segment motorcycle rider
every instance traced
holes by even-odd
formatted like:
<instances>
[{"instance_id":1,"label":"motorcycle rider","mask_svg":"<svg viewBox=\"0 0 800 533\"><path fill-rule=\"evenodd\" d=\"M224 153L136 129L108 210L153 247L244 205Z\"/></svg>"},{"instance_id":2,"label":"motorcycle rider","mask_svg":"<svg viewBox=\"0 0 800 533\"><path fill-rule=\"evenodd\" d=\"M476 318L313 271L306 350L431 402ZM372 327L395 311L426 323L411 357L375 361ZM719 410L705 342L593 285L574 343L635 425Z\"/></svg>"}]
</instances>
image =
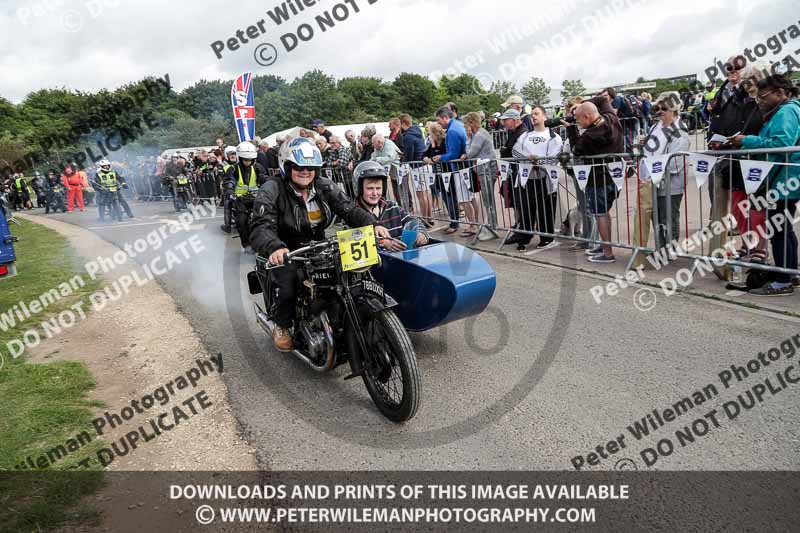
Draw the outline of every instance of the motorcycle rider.
<instances>
[{"instance_id":1,"label":"motorcycle rider","mask_svg":"<svg viewBox=\"0 0 800 533\"><path fill-rule=\"evenodd\" d=\"M201 200L211 201L211 199L215 197L213 179L214 165L211 161L208 152L202 148L194 158L193 163L194 172L197 194Z\"/></svg>"},{"instance_id":2,"label":"motorcycle rider","mask_svg":"<svg viewBox=\"0 0 800 533\"><path fill-rule=\"evenodd\" d=\"M106 208L108 207L112 221L114 220L121 221L122 217L120 210L120 201L114 202L114 199L119 199L119 183L116 172L112 171L110 162L106 159L99 161L95 179L91 182L98 192L97 201L100 222L104 222Z\"/></svg>"},{"instance_id":3,"label":"motorcycle rider","mask_svg":"<svg viewBox=\"0 0 800 533\"><path fill-rule=\"evenodd\" d=\"M305 138L286 139L280 153L282 177L270 177L256 195L251 226L252 247L260 256L267 257L272 265L283 265L285 253L299 248L308 242L325 239L325 231L333 222L334 215L343 218L348 225L355 227L373 225L377 221L373 215L360 208L332 181L319 175L323 163L321 153L314 143ZM289 264L270 271L275 289L274 300L275 304L273 341L277 350L285 352L294 349L290 329L293 323L298 283L298 271L295 265ZM388 229L376 225L375 232L378 237L390 238Z\"/></svg>"},{"instance_id":4,"label":"motorcycle rider","mask_svg":"<svg viewBox=\"0 0 800 533\"><path fill-rule=\"evenodd\" d=\"M218 167L215 179L215 187L216 195L219 200L218 205L222 206L226 206L226 198L223 192L223 183L229 169L237 164L236 152L236 148L232 146L227 146L224 151L224 157ZM230 233L230 219L225 219L227 220L226 224L228 228L228 233Z\"/></svg>"},{"instance_id":5,"label":"motorcycle rider","mask_svg":"<svg viewBox=\"0 0 800 533\"><path fill-rule=\"evenodd\" d=\"M36 198L36 208L43 208L46 204L46 186L45 181L40 172L36 171L33 178L30 183L30 187L33 191Z\"/></svg>"},{"instance_id":6,"label":"motorcycle rider","mask_svg":"<svg viewBox=\"0 0 800 533\"><path fill-rule=\"evenodd\" d=\"M237 160L237 156L236 158L237 151L236 147L232 146L227 146L224 151L224 161L222 165L223 171L227 174L229 168L237 164Z\"/></svg>"},{"instance_id":7,"label":"motorcycle rider","mask_svg":"<svg viewBox=\"0 0 800 533\"><path fill-rule=\"evenodd\" d=\"M22 174L17 174L12 181L12 189L14 193L14 210L21 210L25 208L31 211L32 205L27 183L24 179Z\"/></svg>"},{"instance_id":8,"label":"motorcycle rider","mask_svg":"<svg viewBox=\"0 0 800 533\"><path fill-rule=\"evenodd\" d=\"M45 214L49 214L51 210L55 213L59 211L66 212L66 204L64 194L63 185L57 171L54 169L50 169L46 178L47 195L46 198Z\"/></svg>"},{"instance_id":9,"label":"motorcycle rider","mask_svg":"<svg viewBox=\"0 0 800 533\"><path fill-rule=\"evenodd\" d=\"M111 170L111 163L107 160L103 159L98 164L99 169L98 172L102 171L106 173L110 172L115 175L118 184L116 196L120 207L124 210L127 216L132 219L134 218L132 211L129 205L122 194L122 188L128 189L128 186L124 178L116 172Z\"/></svg>"},{"instance_id":10,"label":"motorcycle rider","mask_svg":"<svg viewBox=\"0 0 800 533\"><path fill-rule=\"evenodd\" d=\"M357 193L356 204L363 209L374 215L380 225L388 229L392 239L384 240L382 246L389 251L400 251L405 249L406 245L403 241L399 240L403 232L404 222L407 216L406 211L394 202L385 198L388 176L384 166L374 161L366 161L359 164L354 171L357 187ZM428 243L428 237L422 232L417 232L416 246L422 246Z\"/></svg>"},{"instance_id":11,"label":"motorcycle rider","mask_svg":"<svg viewBox=\"0 0 800 533\"><path fill-rule=\"evenodd\" d=\"M232 212L235 207L234 221L240 236L241 244L245 252L252 253L250 245L250 216L253 206L253 200L248 194L255 195L267 178L265 170L256 162L257 150L253 144L247 141L242 141L236 148L237 163L229 168L223 182L223 196L227 198L225 209L225 223L223 227L223 231L230 232L230 224Z\"/></svg>"}]
</instances>

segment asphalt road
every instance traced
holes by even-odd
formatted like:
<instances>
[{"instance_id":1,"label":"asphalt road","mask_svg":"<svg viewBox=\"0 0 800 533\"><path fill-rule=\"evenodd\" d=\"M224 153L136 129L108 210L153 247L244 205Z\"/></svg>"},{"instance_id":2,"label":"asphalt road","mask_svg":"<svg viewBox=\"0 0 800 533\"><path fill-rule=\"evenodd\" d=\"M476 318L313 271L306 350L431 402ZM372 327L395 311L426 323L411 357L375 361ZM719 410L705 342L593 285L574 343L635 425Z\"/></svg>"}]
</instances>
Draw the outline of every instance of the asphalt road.
<instances>
[{"instance_id":1,"label":"asphalt road","mask_svg":"<svg viewBox=\"0 0 800 533\"><path fill-rule=\"evenodd\" d=\"M662 441L664 456L649 468L674 470L793 469L800 467L800 417L796 408L800 387L775 376L797 360L781 353L776 361L724 389L718 373L742 364L800 332L800 320L691 296L657 294L658 304L649 312L638 310L633 303L637 287L629 288L597 305L589 292L601 279L502 256L484 255L497 273L497 289L489 311L477 318L412 336L422 375L422 403L416 418L406 425L394 425L377 413L360 379L342 380L350 369L342 366L329 375L319 375L289 355L277 353L255 322L243 275L252 267L254 257L240 254L238 241L220 231L221 216L194 221L188 230L171 235L163 248L136 256L145 262L191 235L197 235L206 250L157 278L204 340L211 353L222 352L231 403L244 432L257 449L261 466L278 470L303 469L361 470L402 469L572 469L571 460L580 454L598 469L647 468L640 451ZM168 202L132 204L137 218L120 224L98 224L95 212L49 215L87 228L121 247L178 218ZM705 387L706 395L655 431L638 441L627 427L656 410L666 420L675 403ZM730 421L722 406L755 386L762 400ZM606 446L622 434L625 446ZM800 370L790 370L787 379L800 378Z\"/></svg>"}]
</instances>

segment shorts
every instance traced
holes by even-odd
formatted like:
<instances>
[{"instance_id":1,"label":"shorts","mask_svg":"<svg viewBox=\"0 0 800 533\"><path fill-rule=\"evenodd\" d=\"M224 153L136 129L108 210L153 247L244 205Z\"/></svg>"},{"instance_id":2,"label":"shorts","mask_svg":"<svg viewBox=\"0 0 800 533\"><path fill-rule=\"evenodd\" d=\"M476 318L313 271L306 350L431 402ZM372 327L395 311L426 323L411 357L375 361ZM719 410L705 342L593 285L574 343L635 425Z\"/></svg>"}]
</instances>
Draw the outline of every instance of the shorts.
<instances>
[{"instance_id":1,"label":"shorts","mask_svg":"<svg viewBox=\"0 0 800 533\"><path fill-rule=\"evenodd\" d=\"M587 214L594 215L604 215L608 213L612 206L617 196L617 190L615 184L611 183L604 186L591 187L587 187L584 194L586 202Z\"/></svg>"}]
</instances>

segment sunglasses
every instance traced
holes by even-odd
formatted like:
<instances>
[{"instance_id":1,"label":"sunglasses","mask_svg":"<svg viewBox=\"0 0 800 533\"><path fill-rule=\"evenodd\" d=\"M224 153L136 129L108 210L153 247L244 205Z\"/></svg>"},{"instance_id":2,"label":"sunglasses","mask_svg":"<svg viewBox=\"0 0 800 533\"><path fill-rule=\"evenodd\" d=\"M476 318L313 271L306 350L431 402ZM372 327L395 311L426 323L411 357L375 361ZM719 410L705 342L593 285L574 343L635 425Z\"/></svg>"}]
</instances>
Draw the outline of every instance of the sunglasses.
<instances>
[{"instance_id":1,"label":"sunglasses","mask_svg":"<svg viewBox=\"0 0 800 533\"><path fill-rule=\"evenodd\" d=\"M769 96L775 93L775 90L772 90L765 93L756 95L756 100L758 101L762 101L768 97Z\"/></svg>"},{"instance_id":2,"label":"sunglasses","mask_svg":"<svg viewBox=\"0 0 800 533\"><path fill-rule=\"evenodd\" d=\"M293 169L298 170L296 171L301 172L306 171L311 172L315 171L317 167L309 166L303 166L293 165Z\"/></svg>"},{"instance_id":3,"label":"sunglasses","mask_svg":"<svg viewBox=\"0 0 800 533\"><path fill-rule=\"evenodd\" d=\"M737 72L742 70L743 68L744 67L740 67L731 65L727 65L724 69L728 72Z\"/></svg>"}]
</instances>

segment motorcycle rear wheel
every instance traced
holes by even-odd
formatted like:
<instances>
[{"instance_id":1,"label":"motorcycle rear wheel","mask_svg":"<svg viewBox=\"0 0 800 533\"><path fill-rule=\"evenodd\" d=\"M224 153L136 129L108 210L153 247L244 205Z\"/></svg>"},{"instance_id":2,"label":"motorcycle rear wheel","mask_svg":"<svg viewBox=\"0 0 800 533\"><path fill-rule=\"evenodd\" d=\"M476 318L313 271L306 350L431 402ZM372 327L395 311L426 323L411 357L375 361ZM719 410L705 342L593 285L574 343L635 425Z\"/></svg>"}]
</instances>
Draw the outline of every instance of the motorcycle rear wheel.
<instances>
[{"instance_id":1,"label":"motorcycle rear wheel","mask_svg":"<svg viewBox=\"0 0 800 533\"><path fill-rule=\"evenodd\" d=\"M387 418L395 422L404 422L410 420L416 414L419 404L420 377L415 352L406 331L393 311L386 308L362 323L365 338L370 354L361 357L363 368L362 378L370 396L382 414ZM358 344L354 338L353 343Z\"/></svg>"}]
</instances>

